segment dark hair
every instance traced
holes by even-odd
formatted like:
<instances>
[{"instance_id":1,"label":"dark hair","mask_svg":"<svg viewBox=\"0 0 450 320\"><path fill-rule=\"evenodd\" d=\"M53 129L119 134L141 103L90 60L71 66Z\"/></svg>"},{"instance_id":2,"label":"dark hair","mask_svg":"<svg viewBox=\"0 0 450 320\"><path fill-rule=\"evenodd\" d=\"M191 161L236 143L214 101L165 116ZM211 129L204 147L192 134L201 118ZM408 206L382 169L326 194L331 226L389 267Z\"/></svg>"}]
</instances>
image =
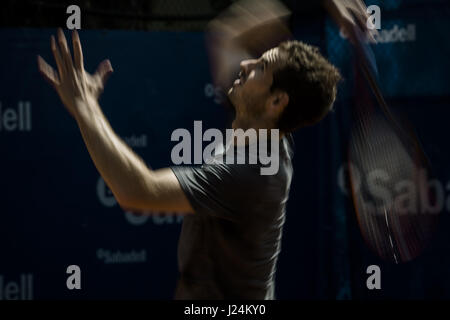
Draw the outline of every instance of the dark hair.
<instances>
[{"instance_id":1,"label":"dark hair","mask_svg":"<svg viewBox=\"0 0 450 320\"><path fill-rule=\"evenodd\" d=\"M281 55L286 57L281 66L278 70L274 71L271 91L278 89L286 92L289 97L289 102L279 119L278 124L280 131L285 132L290 132L300 127L312 125L320 121L332 108L337 92L337 85L341 79L338 69L331 64L328 60L321 55L318 48L299 41L287 41L281 43L278 47Z\"/></svg>"}]
</instances>

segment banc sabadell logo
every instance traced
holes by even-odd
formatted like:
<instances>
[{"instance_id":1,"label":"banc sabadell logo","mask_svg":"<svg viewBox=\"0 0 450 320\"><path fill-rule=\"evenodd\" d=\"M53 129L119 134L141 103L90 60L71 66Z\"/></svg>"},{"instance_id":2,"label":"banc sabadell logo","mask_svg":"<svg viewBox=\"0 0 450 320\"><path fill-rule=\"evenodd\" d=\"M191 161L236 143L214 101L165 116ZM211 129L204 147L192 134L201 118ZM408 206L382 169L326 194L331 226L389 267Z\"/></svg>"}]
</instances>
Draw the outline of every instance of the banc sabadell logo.
<instances>
[{"instance_id":1,"label":"banc sabadell logo","mask_svg":"<svg viewBox=\"0 0 450 320\"><path fill-rule=\"evenodd\" d=\"M372 34L377 43L387 43L410 42L416 42L416 24L409 24L403 27L396 24L389 28L382 27L381 14L381 10L379 6L375 5L368 6L366 11L368 15L366 22L367 29L373 30L375 29L379 31ZM342 38L346 38L345 34L341 30L340 34Z\"/></svg>"},{"instance_id":2,"label":"banc sabadell logo","mask_svg":"<svg viewBox=\"0 0 450 320\"><path fill-rule=\"evenodd\" d=\"M14 107L10 106L4 106L0 100L0 132L30 132L32 129L32 123L31 102L27 101L18 101L17 106Z\"/></svg>"},{"instance_id":3,"label":"banc sabadell logo","mask_svg":"<svg viewBox=\"0 0 450 320\"><path fill-rule=\"evenodd\" d=\"M11 277L4 275L0 274L0 300L33 300L34 296L34 279L33 274L27 273L29 274L21 274L17 277Z\"/></svg>"},{"instance_id":4,"label":"banc sabadell logo","mask_svg":"<svg viewBox=\"0 0 450 320\"><path fill-rule=\"evenodd\" d=\"M416 42L416 24L409 24L405 26L399 26L397 23L390 28L384 28L377 31L379 32L373 35L377 43L382 44L393 43ZM346 38L344 34L341 31L340 34L341 38Z\"/></svg>"},{"instance_id":5,"label":"banc sabadell logo","mask_svg":"<svg viewBox=\"0 0 450 320\"><path fill-rule=\"evenodd\" d=\"M178 224L182 222L183 216L174 212L172 215L168 214L163 215L157 212L139 215L133 213L129 211L125 211L125 218L128 223L134 226L140 226L146 223L150 218L154 224L159 225L173 224L177 223ZM101 204L106 207L111 208L116 206L117 202L113 195L111 191L107 186L102 177L99 177L96 188L98 198Z\"/></svg>"},{"instance_id":6,"label":"banc sabadell logo","mask_svg":"<svg viewBox=\"0 0 450 320\"><path fill-rule=\"evenodd\" d=\"M375 40L379 43L389 43L410 42L416 42L416 24L409 24L403 27L396 24L391 27L393 28L379 30L378 34L374 34Z\"/></svg>"}]
</instances>

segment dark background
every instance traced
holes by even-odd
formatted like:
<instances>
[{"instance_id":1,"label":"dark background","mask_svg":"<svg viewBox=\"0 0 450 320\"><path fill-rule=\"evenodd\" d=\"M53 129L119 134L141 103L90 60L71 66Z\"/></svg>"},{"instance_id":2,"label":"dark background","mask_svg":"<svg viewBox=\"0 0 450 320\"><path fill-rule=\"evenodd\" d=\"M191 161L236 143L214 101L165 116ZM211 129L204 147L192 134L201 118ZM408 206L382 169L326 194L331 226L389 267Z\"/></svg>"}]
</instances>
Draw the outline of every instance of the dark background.
<instances>
[{"instance_id":1,"label":"dark background","mask_svg":"<svg viewBox=\"0 0 450 320\"><path fill-rule=\"evenodd\" d=\"M146 146L134 148L153 169L170 165L171 133L176 128L193 129L193 120L203 120L203 127L225 127L229 119L219 102L211 83L203 32L206 23L229 5L232 1L161 1L83 1L74 3L62 1L2 1L0 15L0 92L1 114L18 112L21 101L31 105L31 131L0 129L1 156L0 161L0 291L5 299L6 287L17 285L22 292L21 277L31 274L33 287L30 296L34 299L172 299L177 276L176 251L181 222L178 218L154 216L133 224L115 203L108 190L103 190L99 175L90 159L75 123L63 108L55 93L37 73L36 54L53 63L48 39L57 27L66 28L67 5L79 4L82 16L80 36L83 44L86 69L91 72L102 59L109 58L115 70L100 101L105 114L118 134L125 137L146 135ZM359 93L355 88L355 68L350 47L321 8L310 1L284 1L293 12L290 24L297 39L316 45L341 70L344 78L334 110L321 124L296 132L295 175L292 185L276 279L277 299L450 299L450 255L449 218L450 202L442 209L438 227L430 244L422 254L412 261L398 265L380 260L363 240L350 199L339 186L338 174L346 160L346 151L351 120L350 112ZM447 132L450 100L448 75L449 61L450 0L366 1L381 6L382 31L415 25L415 40L380 43L375 49L382 89L391 108L406 115L414 127L433 165L437 177L446 188L450 175ZM131 263L106 263L99 252L146 252L143 261ZM82 269L82 289L71 291L66 288L66 268L74 263ZM381 290L368 290L366 268L374 264L381 267Z\"/></svg>"}]
</instances>

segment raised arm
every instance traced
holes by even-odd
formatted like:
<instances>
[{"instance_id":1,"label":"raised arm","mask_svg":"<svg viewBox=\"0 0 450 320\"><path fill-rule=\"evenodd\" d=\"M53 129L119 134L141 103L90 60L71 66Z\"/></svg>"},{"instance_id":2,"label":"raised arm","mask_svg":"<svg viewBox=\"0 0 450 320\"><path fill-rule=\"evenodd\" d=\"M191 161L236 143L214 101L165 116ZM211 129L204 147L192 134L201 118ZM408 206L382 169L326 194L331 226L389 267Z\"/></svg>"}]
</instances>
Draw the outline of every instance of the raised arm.
<instances>
[{"instance_id":1,"label":"raised arm","mask_svg":"<svg viewBox=\"0 0 450 320\"><path fill-rule=\"evenodd\" d=\"M278 45L281 41L290 39L292 36L287 23L291 13L280 1L274 0L241 0L235 2L220 14L207 25L206 32L207 46L213 81L215 85L221 87L225 92L230 88L240 69L240 61L251 58L257 58L264 52L269 49Z\"/></svg>"},{"instance_id":2,"label":"raised arm","mask_svg":"<svg viewBox=\"0 0 450 320\"><path fill-rule=\"evenodd\" d=\"M74 58L73 61L65 37L61 29L58 29L58 46L53 35L51 39L51 47L57 66L57 72L38 55L38 63L39 70L55 89L60 97L65 107L76 120L90 155L96 167L114 195L119 204L125 208L138 211L152 211L192 213L193 211L177 179L171 169L167 168L154 171L148 168L142 159L134 152L126 144L113 130L100 108L98 100L108 76L113 71L110 63L107 59L101 63L95 74L91 75L84 70L82 49L78 34L75 30L72 35Z\"/></svg>"}]
</instances>

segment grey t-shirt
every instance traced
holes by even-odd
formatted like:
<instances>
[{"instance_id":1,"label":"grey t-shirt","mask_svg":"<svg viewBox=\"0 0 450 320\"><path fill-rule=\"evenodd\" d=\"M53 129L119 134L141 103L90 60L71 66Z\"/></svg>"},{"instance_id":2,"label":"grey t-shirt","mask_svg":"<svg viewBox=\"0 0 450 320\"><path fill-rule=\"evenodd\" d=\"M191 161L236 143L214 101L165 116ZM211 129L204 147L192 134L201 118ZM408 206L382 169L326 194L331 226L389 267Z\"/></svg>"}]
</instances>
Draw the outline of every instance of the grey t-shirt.
<instances>
[{"instance_id":1,"label":"grey t-shirt","mask_svg":"<svg viewBox=\"0 0 450 320\"><path fill-rule=\"evenodd\" d=\"M281 247L282 228L285 220L285 208L288 197L293 170L291 160L292 156L291 137L283 137L280 143L279 152L279 171L274 175L260 175L261 164L233 164L221 163L205 164L200 167L188 166L175 166L171 168L179 181L195 213L184 218L178 246L178 259L180 275L174 299L274 299L274 279L277 260Z\"/></svg>"}]
</instances>

